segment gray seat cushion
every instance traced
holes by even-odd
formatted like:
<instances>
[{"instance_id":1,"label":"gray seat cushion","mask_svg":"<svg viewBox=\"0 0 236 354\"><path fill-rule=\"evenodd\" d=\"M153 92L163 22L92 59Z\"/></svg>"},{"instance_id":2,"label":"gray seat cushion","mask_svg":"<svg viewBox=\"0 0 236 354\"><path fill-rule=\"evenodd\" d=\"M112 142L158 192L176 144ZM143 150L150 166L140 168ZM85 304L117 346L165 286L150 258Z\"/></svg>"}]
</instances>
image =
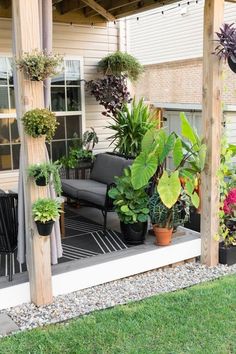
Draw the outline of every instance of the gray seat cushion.
<instances>
[{"instance_id":1,"label":"gray seat cushion","mask_svg":"<svg viewBox=\"0 0 236 354\"><path fill-rule=\"evenodd\" d=\"M97 155L94 164L90 177L91 179L108 185L114 182L114 176L121 176L123 173L124 168L128 166L132 163L132 160L127 160L124 158L117 156L104 153L102 153Z\"/></svg>"},{"instance_id":2,"label":"gray seat cushion","mask_svg":"<svg viewBox=\"0 0 236 354\"><path fill-rule=\"evenodd\" d=\"M93 180L63 179L62 182L62 189L64 194L72 198L89 202L100 206L104 206L106 197L107 185Z\"/></svg>"}]
</instances>

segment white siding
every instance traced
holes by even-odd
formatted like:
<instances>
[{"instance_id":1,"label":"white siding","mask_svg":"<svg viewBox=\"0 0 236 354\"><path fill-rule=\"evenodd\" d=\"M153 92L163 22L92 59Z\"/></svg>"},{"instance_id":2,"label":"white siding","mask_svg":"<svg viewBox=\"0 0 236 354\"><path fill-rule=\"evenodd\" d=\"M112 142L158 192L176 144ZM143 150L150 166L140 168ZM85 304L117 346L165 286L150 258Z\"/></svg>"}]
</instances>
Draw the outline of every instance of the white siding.
<instances>
[{"instance_id":1,"label":"white siding","mask_svg":"<svg viewBox=\"0 0 236 354\"><path fill-rule=\"evenodd\" d=\"M96 27L61 24L54 24L53 43L54 52L60 53L64 55L75 55L82 56L84 60L84 78L88 80L96 78L98 76L96 68L96 65L99 60L106 55L118 49L119 41L119 35L118 26L111 24L107 27ZM108 129L104 129L108 122L107 118L101 114L102 109L91 96L85 95L85 117L86 125L85 129L93 126L99 137L99 143L96 147L96 152L108 149L109 143L106 139L111 133ZM6 19L0 19L0 55L11 54L12 50L11 33L11 21ZM17 173L13 172L0 172L0 188L4 188L9 189L17 183ZM9 175L10 173L13 179L9 180ZM124 39L124 33L121 38Z\"/></svg>"},{"instance_id":2,"label":"white siding","mask_svg":"<svg viewBox=\"0 0 236 354\"><path fill-rule=\"evenodd\" d=\"M182 6L182 8L186 8L187 12L185 15L181 15L181 6L168 12L156 14L149 16L147 12L140 16L138 22L134 17L134 20L129 20L129 49L130 53L139 59L142 64L153 64L202 57L203 21L203 1L199 0L198 4L192 3L189 5ZM225 3L225 22L229 23L236 22L236 4L229 3ZM164 11L168 6L162 8ZM156 10L148 13L158 12Z\"/></svg>"}]
</instances>

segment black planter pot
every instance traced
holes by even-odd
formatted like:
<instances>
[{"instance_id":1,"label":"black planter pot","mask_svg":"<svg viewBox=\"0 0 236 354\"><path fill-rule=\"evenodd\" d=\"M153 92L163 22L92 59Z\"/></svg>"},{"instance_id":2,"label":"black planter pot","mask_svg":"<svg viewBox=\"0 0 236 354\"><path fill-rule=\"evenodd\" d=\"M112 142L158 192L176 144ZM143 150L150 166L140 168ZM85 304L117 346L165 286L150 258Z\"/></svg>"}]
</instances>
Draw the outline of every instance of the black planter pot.
<instances>
[{"instance_id":1,"label":"black planter pot","mask_svg":"<svg viewBox=\"0 0 236 354\"><path fill-rule=\"evenodd\" d=\"M52 220L45 223L42 223L38 221L36 221L36 224L38 232L40 236L49 236L51 234L54 223L54 221Z\"/></svg>"},{"instance_id":2,"label":"black planter pot","mask_svg":"<svg viewBox=\"0 0 236 354\"><path fill-rule=\"evenodd\" d=\"M236 263L236 246L233 246L225 247L223 242L221 242L219 246L219 263L223 264L232 265Z\"/></svg>"},{"instance_id":3,"label":"black planter pot","mask_svg":"<svg viewBox=\"0 0 236 354\"><path fill-rule=\"evenodd\" d=\"M120 227L126 243L129 244L134 245L138 245L144 243L145 238L147 231L147 222L139 222L131 224L126 224L122 222L120 222Z\"/></svg>"},{"instance_id":4,"label":"black planter pot","mask_svg":"<svg viewBox=\"0 0 236 354\"><path fill-rule=\"evenodd\" d=\"M36 179L35 180L36 185L39 186L46 186L48 184L45 177L43 176L41 177L40 177Z\"/></svg>"},{"instance_id":5,"label":"black planter pot","mask_svg":"<svg viewBox=\"0 0 236 354\"><path fill-rule=\"evenodd\" d=\"M228 64L231 70L235 73L236 73L236 58L234 57L228 57Z\"/></svg>"},{"instance_id":6,"label":"black planter pot","mask_svg":"<svg viewBox=\"0 0 236 354\"><path fill-rule=\"evenodd\" d=\"M199 232L200 232L200 214L196 212L196 210L195 209L190 211L190 218L188 222L184 224L184 228L185 227L192 230Z\"/></svg>"}]
</instances>

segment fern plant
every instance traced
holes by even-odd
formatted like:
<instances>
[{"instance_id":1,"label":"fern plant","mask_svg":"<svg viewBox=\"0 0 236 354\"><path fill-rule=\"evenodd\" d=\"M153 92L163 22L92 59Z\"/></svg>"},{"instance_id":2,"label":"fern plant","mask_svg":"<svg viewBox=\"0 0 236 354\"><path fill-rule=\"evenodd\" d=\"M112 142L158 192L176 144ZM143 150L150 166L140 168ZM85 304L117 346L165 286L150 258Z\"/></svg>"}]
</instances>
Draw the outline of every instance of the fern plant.
<instances>
[{"instance_id":1,"label":"fern plant","mask_svg":"<svg viewBox=\"0 0 236 354\"><path fill-rule=\"evenodd\" d=\"M131 55L127 53L119 51L116 52L107 56L106 57L99 61L98 66L99 71L100 71L105 75L110 75L121 76L122 74L127 75L129 79L133 81L137 81L137 80L143 71L143 67L137 59Z\"/></svg>"},{"instance_id":2,"label":"fern plant","mask_svg":"<svg viewBox=\"0 0 236 354\"><path fill-rule=\"evenodd\" d=\"M126 157L136 157L141 151L141 143L144 136L146 132L150 129L154 127L154 121L152 118L152 114L147 105L145 105L143 99L140 99L138 102L134 99L131 104L131 108L126 103L113 119L113 122L107 127L116 133L108 138L115 146L114 150Z\"/></svg>"}]
</instances>

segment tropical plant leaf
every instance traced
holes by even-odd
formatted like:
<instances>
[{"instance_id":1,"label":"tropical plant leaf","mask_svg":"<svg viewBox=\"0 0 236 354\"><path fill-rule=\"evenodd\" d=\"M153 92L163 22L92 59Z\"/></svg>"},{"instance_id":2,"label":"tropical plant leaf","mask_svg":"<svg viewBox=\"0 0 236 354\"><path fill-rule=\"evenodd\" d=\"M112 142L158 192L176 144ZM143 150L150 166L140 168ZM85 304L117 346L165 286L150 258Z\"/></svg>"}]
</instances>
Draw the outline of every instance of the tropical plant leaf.
<instances>
[{"instance_id":1,"label":"tropical plant leaf","mask_svg":"<svg viewBox=\"0 0 236 354\"><path fill-rule=\"evenodd\" d=\"M165 170L162 176L159 181L157 188L157 190L164 205L170 208L176 203L179 197L181 190L181 184L179 178L179 172L177 171L173 172L169 177L168 174Z\"/></svg>"},{"instance_id":2,"label":"tropical plant leaf","mask_svg":"<svg viewBox=\"0 0 236 354\"><path fill-rule=\"evenodd\" d=\"M159 162L161 163L166 159L168 155L173 149L175 144L175 140L176 140L175 136L173 133L169 135L164 145L161 153L159 157Z\"/></svg>"},{"instance_id":3,"label":"tropical plant leaf","mask_svg":"<svg viewBox=\"0 0 236 354\"><path fill-rule=\"evenodd\" d=\"M150 179L154 174L156 172L157 164L157 159L155 155L156 154L147 154L146 152L142 152L134 161L131 168L131 181L134 189L136 190L143 187L147 185Z\"/></svg>"},{"instance_id":4,"label":"tropical plant leaf","mask_svg":"<svg viewBox=\"0 0 236 354\"><path fill-rule=\"evenodd\" d=\"M147 131L142 140L142 144L141 145L142 151L149 152L151 152L155 146L156 145L156 141L158 136L158 130L156 128L152 128Z\"/></svg>"},{"instance_id":5,"label":"tropical plant leaf","mask_svg":"<svg viewBox=\"0 0 236 354\"><path fill-rule=\"evenodd\" d=\"M182 142L180 138L177 138L175 142L174 148L173 151L173 160L175 167L178 167L183 159L184 155L183 154L183 149Z\"/></svg>"},{"instance_id":6,"label":"tropical plant leaf","mask_svg":"<svg viewBox=\"0 0 236 354\"><path fill-rule=\"evenodd\" d=\"M202 144L201 146L198 155L199 153L199 166L201 172L204 169L206 156L206 151L207 149L205 144Z\"/></svg>"},{"instance_id":7,"label":"tropical plant leaf","mask_svg":"<svg viewBox=\"0 0 236 354\"><path fill-rule=\"evenodd\" d=\"M192 204L193 204L195 208L198 208L200 203L200 200L198 195L195 191L190 197L191 197Z\"/></svg>"},{"instance_id":8,"label":"tropical plant leaf","mask_svg":"<svg viewBox=\"0 0 236 354\"><path fill-rule=\"evenodd\" d=\"M186 138L194 145L198 145L199 143L199 139L197 134L191 126L184 113L182 111L180 114L181 121L182 123L181 128L181 132L182 136Z\"/></svg>"},{"instance_id":9,"label":"tropical plant leaf","mask_svg":"<svg viewBox=\"0 0 236 354\"><path fill-rule=\"evenodd\" d=\"M189 196L191 196L194 190L194 180L187 180L185 184L185 188L186 192Z\"/></svg>"}]
</instances>

